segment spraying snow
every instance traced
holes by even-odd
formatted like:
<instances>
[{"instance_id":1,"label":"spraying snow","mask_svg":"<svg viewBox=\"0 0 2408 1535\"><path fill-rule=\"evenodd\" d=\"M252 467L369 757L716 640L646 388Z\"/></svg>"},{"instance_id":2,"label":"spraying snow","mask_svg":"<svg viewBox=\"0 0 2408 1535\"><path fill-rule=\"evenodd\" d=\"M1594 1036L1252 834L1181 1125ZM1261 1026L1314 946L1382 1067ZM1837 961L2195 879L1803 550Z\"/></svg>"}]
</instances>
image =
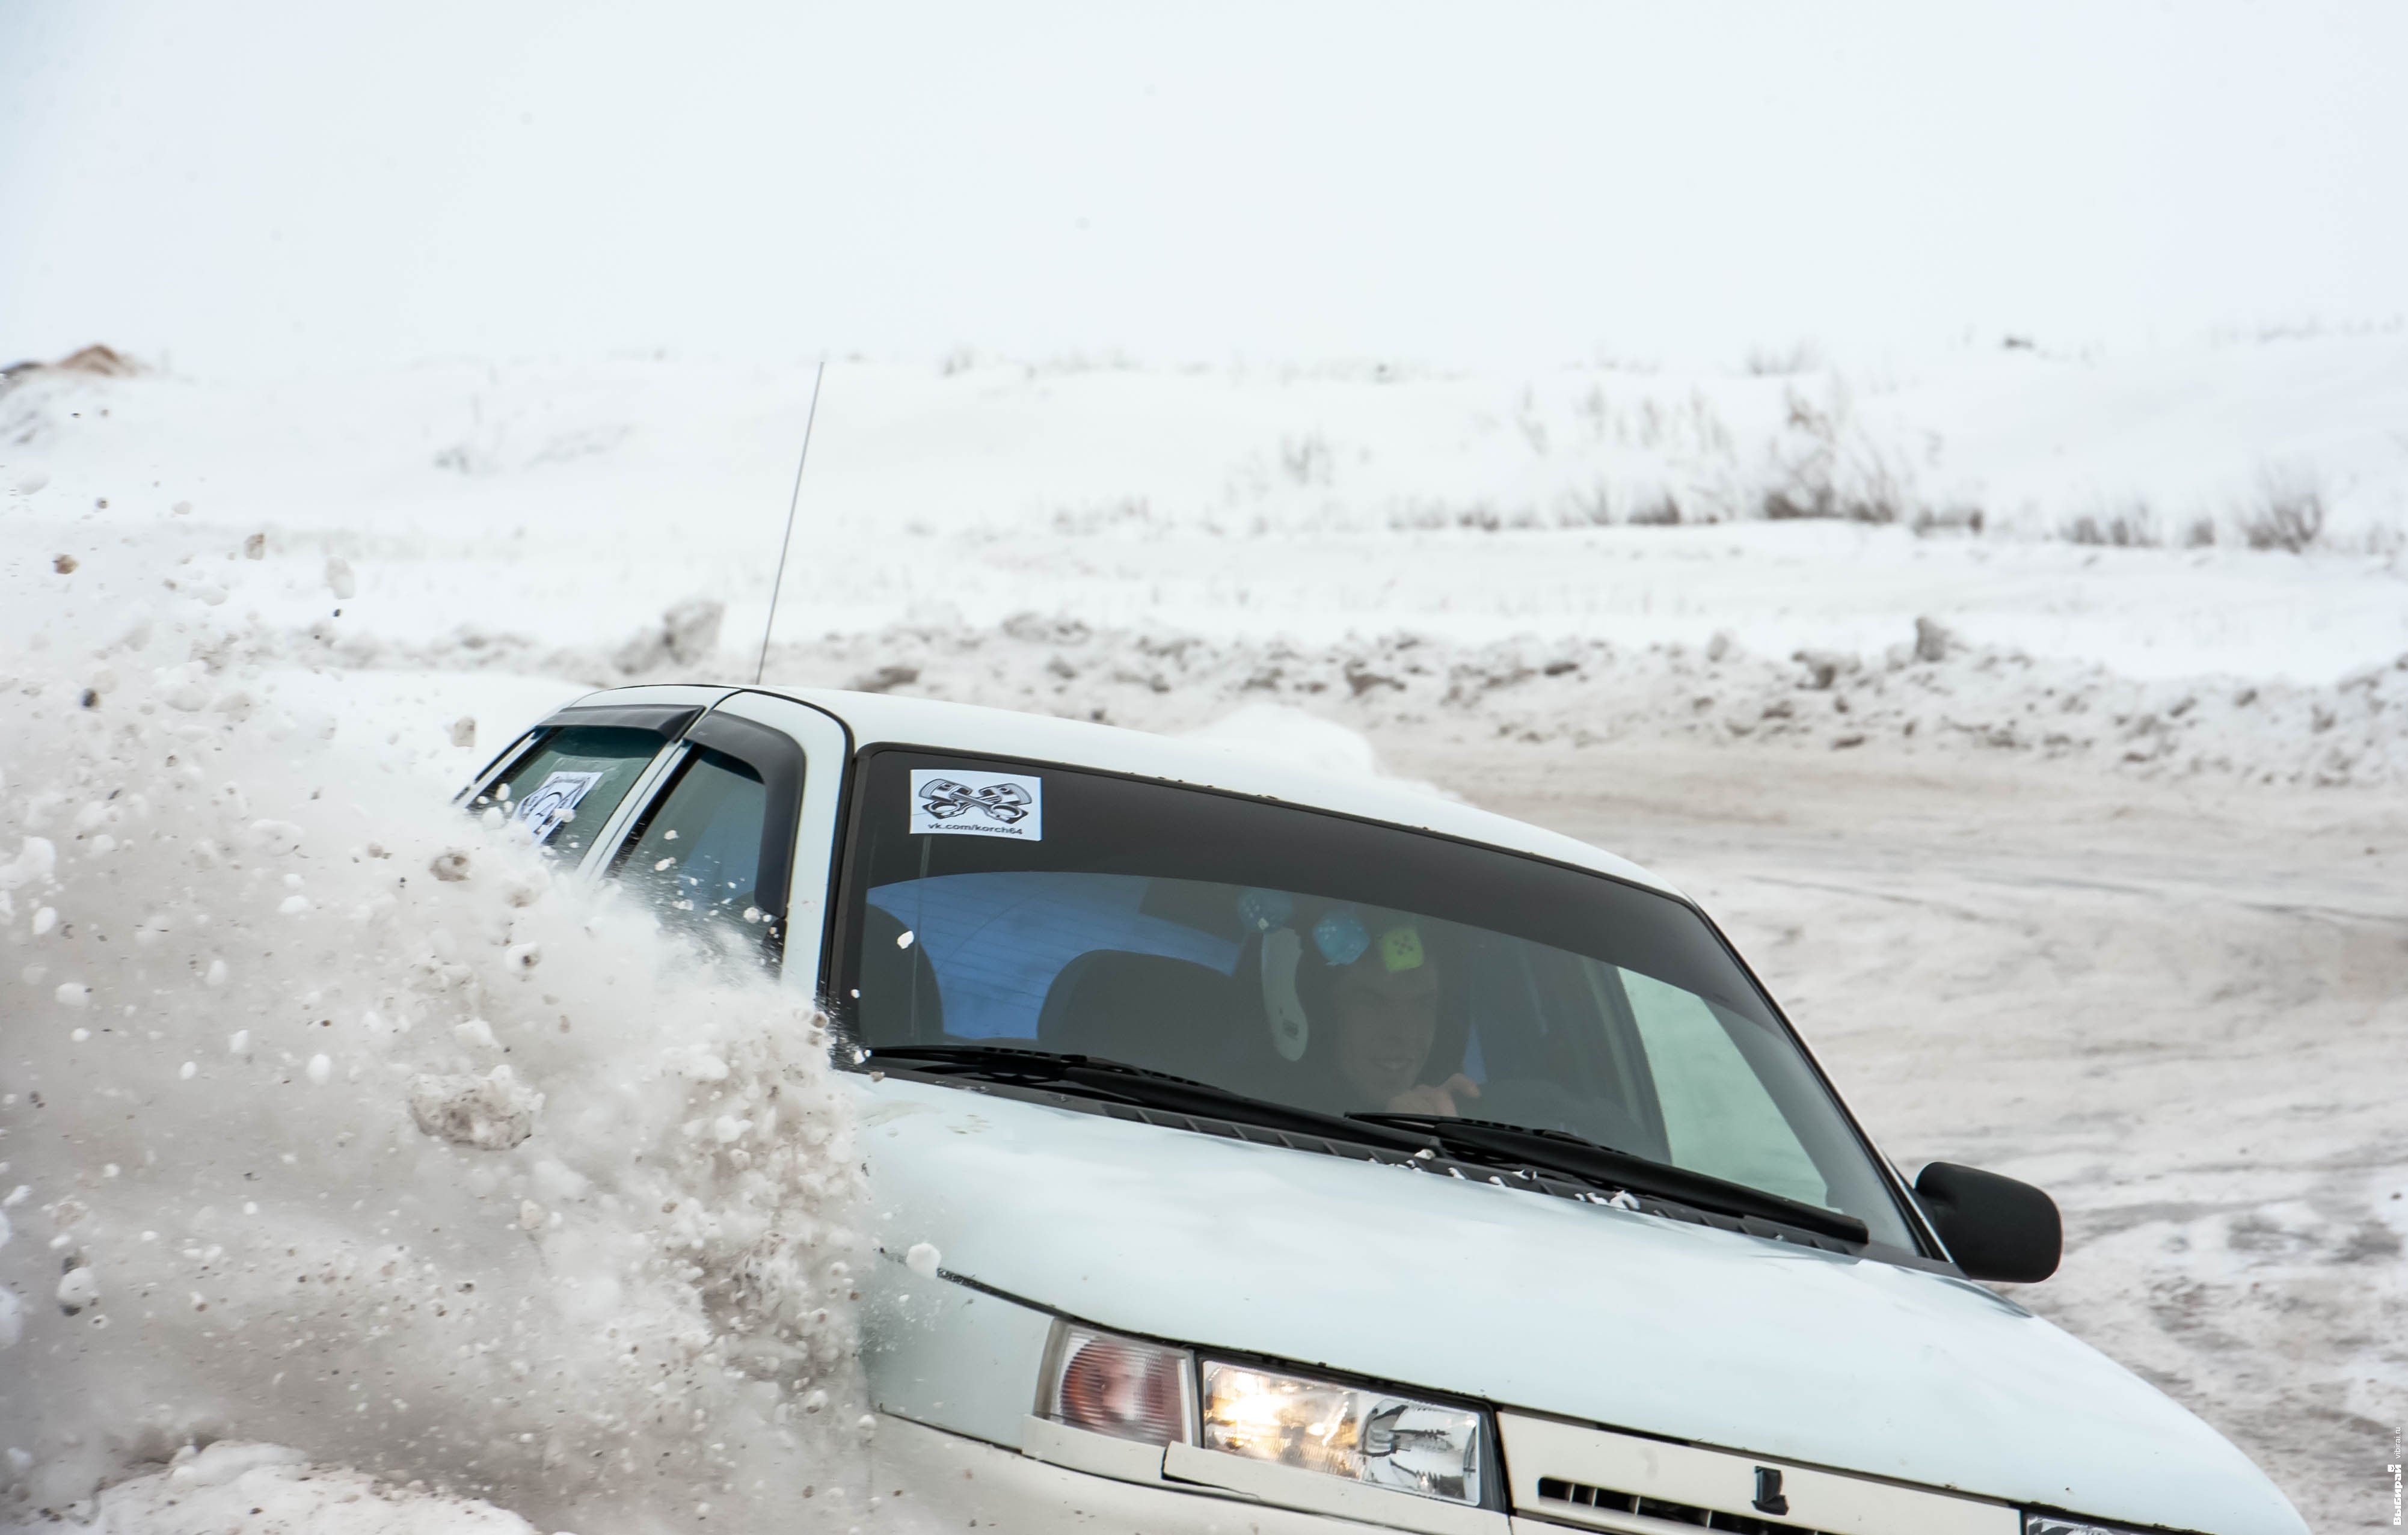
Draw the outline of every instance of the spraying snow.
<instances>
[{"instance_id":1,"label":"spraying snow","mask_svg":"<svg viewBox=\"0 0 2408 1535\"><path fill-rule=\"evenodd\" d=\"M146 617L122 600L54 610L50 650L8 661L12 723L0 761L0 1201L1 1523L65 1514L116 1529L217 1528L226 1511L265 1510L293 1528L366 1529L652 1528L706 1514L720 1528L790 1528L854 1475L865 1414L853 1370L857 1158L812 1008L733 958L674 945L638 907L559 882L520 833L445 811L428 774L459 755L375 731L327 681L259 667L236 575L210 575Z\"/></svg>"}]
</instances>

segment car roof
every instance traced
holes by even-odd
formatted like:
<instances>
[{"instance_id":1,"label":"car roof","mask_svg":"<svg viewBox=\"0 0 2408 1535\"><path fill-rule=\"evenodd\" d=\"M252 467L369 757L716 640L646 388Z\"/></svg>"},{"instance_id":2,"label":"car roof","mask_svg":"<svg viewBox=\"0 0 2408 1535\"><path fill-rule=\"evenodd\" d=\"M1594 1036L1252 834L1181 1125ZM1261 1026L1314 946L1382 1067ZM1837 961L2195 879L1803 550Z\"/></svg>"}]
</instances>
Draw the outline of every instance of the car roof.
<instances>
[{"instance_id":1,"label":"car roof","mask_svg":"<svg viewBox=\"0 0 2408 1535\"><path fill-rule=\"evenodd\" d=\"M1430 832L1584 868L1680 897L1678 888L1638 865L1572 838L1461 803L1405 781L1371 776L1343 776L1289 766L1241 749L1100 724L962 703L836 690L757 686L725 691L762 693L794 700L827 712L845 724L856 750L874 745L896 745L1096 769L1269 799ZM639 686L588 695L570 707L591 707L677 694L680 701L704 701L698 689Z\"/></svg>"}]
</instances>

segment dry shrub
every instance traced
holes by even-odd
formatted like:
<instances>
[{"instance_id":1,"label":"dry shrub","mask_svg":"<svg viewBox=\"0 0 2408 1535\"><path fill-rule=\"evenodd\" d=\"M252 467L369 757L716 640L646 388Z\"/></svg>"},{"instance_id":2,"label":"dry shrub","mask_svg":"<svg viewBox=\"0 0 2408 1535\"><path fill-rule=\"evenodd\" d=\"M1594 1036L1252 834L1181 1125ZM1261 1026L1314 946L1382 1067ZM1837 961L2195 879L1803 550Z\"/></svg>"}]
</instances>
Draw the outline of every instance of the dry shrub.
<instances>
[{"instance_id":1,"label":"dry shrub","mask_svg":"<svg viewBox=\"0 0 2408 1535\"><path fill-rule=\"evenodd\" d=\"M2245 543L2253 550L2279 550L2299 554L2322 538L2327 509L2326 497L2321 479L2311 466L2296 465L2269 466L2260 471L2255 497L2243 507L2238 527Z\"/></svg>"},{"instance_id":2,"label":"dry shrub","mask_svg":"<svg viewBox=\"0 0 2408 1535\"><path fill-rule=\"evenodd\" d=\"M2121 506L2081 514L2064 526L2063 537L2072 543L2086 545L2121 548L2156 548L2164 542L2157 516L2146 501L2136 496Z\"/></svg>"},{"instance_id":3,"label":"dry shrub","mask_svg":"<svg viewBox=\"0 0 2408 1535\"><path fill-rule=\"evenodd\" d=\"M1796 450L1775 449L1779 479L1764 493L1759 508L1768 521L1839 520L1885 524L1906 521L1912 500L1907 473L1854 424L1846 394L1835 381L1828 404L1819 406L1794 386L1785 391L1786 428L1799 441Z\"/></svg>"},{"instance_id":4,"label":"dry shrub","mask_svg":"<svg viewBox=\"0 0 2408 1535\"><path fill-rule=\"evenodd\" d=\"M1754 377L1785 377L1816 371L1825 365L1820 349L1811 341L1801 339L1783 348L1770 348L1760 345L1750 348L1744 361L1745 372Z\"/></svg>"},{"instance_id":5,"label":"dry shrub","mask_svg":"<svg viewBox=\"0 0 2408 1535\"><path fill-rule=\"evenodd\" d=\"M1654 526L1677 526L1684 522L1684 512L1678 497L1669 491L1658 490L1640 499L1633 507L1627 520L1632 525Z\"/></svg>"},{"instance_id":6,"label":"dry shrub","mask_svg":"<svg viewBox=\"0 0 2408 1535\"><path fill-rule=\"evenodd\" d=\"M1959 504L1942 508L1925 506L1917 508L1911 524L1912 530L1919 536L1943 532L1963 532L1979 536L1985 528L1986 517L1985 509L1977 505Z\"/></svg>"}]
</instances>

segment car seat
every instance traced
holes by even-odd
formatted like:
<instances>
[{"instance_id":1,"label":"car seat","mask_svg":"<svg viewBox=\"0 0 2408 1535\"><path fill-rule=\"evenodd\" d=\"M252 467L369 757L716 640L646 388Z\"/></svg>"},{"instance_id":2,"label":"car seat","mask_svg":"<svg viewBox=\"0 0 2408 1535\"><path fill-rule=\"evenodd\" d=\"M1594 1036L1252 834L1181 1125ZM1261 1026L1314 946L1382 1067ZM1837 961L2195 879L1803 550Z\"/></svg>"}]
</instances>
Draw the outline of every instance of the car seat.
<instances>
[{"instance_id":1,"label":"car seat","mask_svg":"<svg viewBox=\"0 0 2408 1535\"><path fill-rule=\"evenodd\" d=\"M1240 1017L1231 978L1208 965L1164 955L1097 949L1078 956L1063 968L1049 988L1039 1014L1036 1042L1056 1053L1082 1054L1204 1081L1218 1081Z\"/></svg>"}]
</instances>

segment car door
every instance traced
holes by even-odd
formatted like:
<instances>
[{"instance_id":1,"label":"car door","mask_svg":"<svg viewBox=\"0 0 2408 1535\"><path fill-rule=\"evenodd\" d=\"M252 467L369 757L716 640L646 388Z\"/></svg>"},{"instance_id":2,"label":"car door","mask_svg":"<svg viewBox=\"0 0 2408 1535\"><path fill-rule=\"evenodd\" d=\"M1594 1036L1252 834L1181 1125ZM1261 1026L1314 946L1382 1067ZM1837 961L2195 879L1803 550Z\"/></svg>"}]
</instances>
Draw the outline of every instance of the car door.
<instances>
[{"instance_id":1,"label":"car door","mask_svg":"<svg viewBox=\"0 0 2408 1535\"><path fill-rule=\"evenodd\" d=\"M687 723L619 816L590 873L619 883L651 906L667 929L757 955L790 985L816 994L827 902L827 884L849 742L841 723L821 710L772 694L740 691L724 696Z\"/></svg>"}]
</instances>

